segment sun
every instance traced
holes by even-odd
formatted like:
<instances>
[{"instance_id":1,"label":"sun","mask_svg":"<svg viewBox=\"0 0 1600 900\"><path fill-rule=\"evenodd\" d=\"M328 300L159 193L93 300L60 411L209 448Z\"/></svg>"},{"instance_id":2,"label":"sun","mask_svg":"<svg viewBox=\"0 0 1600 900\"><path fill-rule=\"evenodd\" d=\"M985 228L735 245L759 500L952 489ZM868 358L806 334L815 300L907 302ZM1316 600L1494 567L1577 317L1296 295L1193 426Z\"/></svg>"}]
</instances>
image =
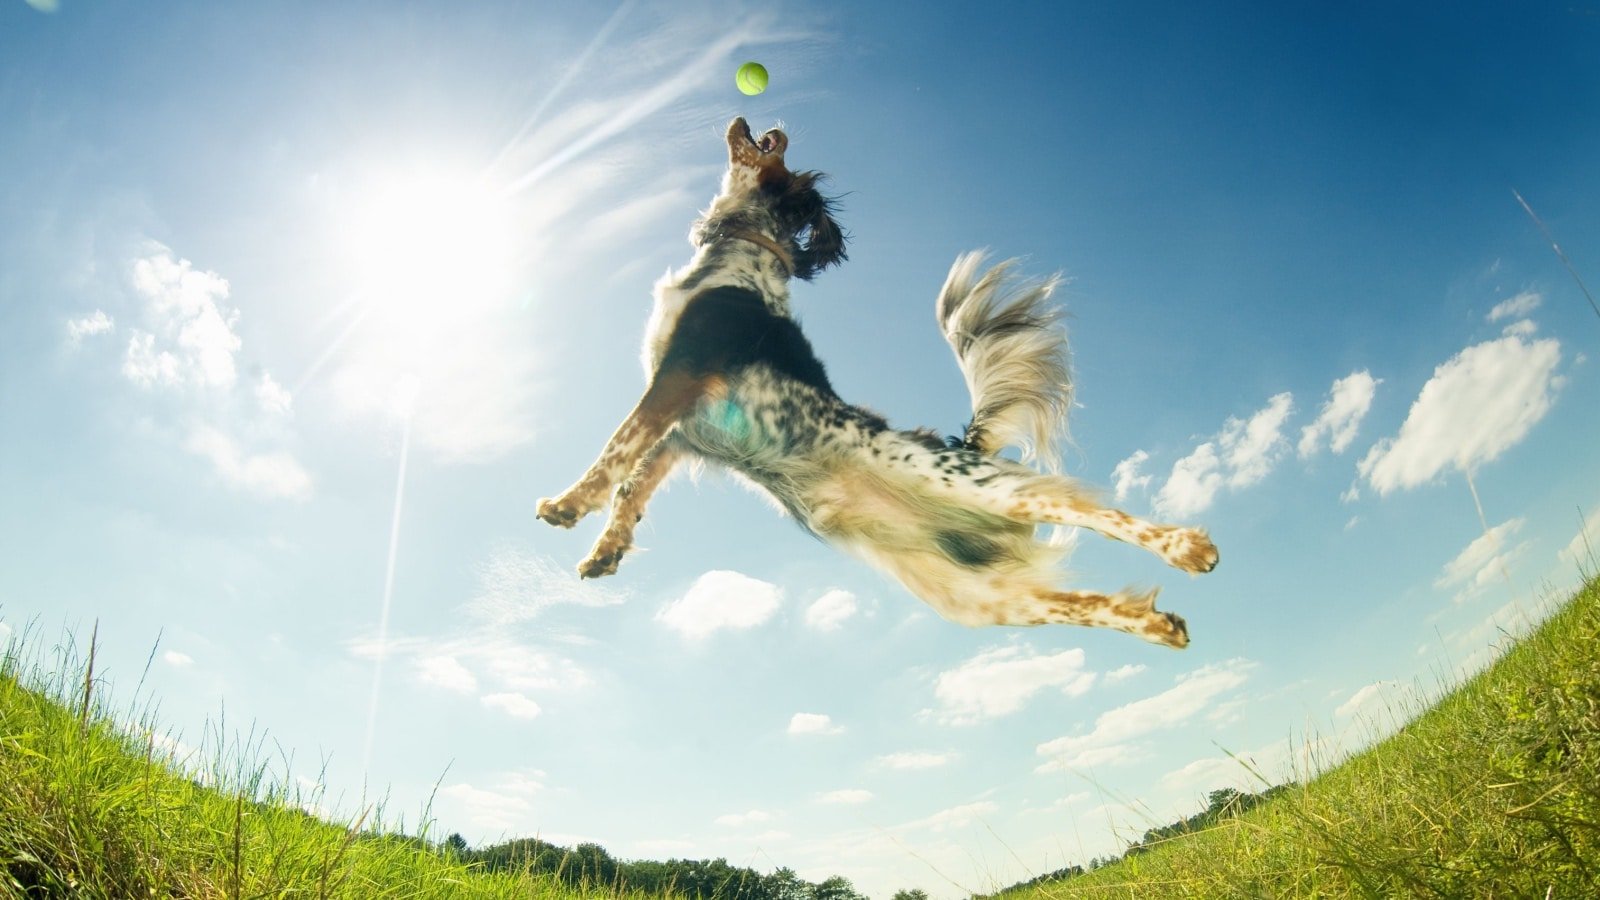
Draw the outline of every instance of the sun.
<instances>
[{"instance_id":1,"label":"sun","mask_svg":"<svg viewBox=\"0 0 1600 900\"><path fill-rule=\"evenodd\" d=\"M508 197L480 178L447 172L425 171L392 175L375 182L365 195L352 198L348 221L342 224L349 259L367 315L381 329L425 339L450 331L449 322L503 306L515 286L515 231Z\"/></svg>"}]
</instances>

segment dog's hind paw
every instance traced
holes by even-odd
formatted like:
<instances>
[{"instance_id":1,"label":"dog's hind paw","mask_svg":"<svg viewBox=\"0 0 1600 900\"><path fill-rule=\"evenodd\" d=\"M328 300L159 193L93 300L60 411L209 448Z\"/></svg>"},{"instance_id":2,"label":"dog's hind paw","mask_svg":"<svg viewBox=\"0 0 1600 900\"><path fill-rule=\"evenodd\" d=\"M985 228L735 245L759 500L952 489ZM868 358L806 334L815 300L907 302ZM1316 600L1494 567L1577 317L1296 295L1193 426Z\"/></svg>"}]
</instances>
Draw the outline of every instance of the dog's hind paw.
<instances>
[{"instance_id":1,"label":"dog's hind paw","mask_svg":"<svg viewBox=\"0 0 1600 900\"><path fill-rule=\"evenodd\" d=\"M1195 574L1208 573L1215 568L1219 560L1219 553L1206 531L1198 528L1183 528L1175 531L1171 536L1163 554L1170 565L1183 571Z\"/></svg>"}]
</instances>

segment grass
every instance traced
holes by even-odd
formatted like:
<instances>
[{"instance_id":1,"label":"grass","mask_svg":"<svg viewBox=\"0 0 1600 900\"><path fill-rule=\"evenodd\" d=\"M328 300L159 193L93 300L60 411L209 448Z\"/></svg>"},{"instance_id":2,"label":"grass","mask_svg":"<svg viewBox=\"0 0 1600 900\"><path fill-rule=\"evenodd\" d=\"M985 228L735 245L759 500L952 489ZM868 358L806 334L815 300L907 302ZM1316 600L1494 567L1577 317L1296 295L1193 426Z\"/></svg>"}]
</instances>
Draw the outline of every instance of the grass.
<instances>
[{"instance_id":1,"label":"grass","mask_svg":"<svg viewBox=\"0 0 1600 900\"><path fill-rule=\"evenodd\" d=\"M0 661L0 897L371 898L393 897L576 898L619 895L603 887L576 891L549 875L475 872L426 840L383 830L381 808L371 808L344 824L330 824L304 811L298 790L275 785L260 762L260 742L225 743L219 722L208 760L186 772L170 760L145 713L131 729L119 727L96 698L92 639L89 658L77 660L70 648L60 649L50 669L23 661L15 640Z\"/></svg>"},{"instance_id":2,"label":"grass","mask_svg":"<svg viewBox=\"0 0 1600 900\"><path fill-rule=\"evenodd\" d=\"M1600 582L1591 578L1566 606L1489 668L1466 682L1392 736L1304 785L1293 786L1271 801L1201 832L1181 836L1080 876L1009 893L1008 900L1074 897L1203 898L1357 897L1528 898L1600 896Z\"/></svg>"}]
</instances>

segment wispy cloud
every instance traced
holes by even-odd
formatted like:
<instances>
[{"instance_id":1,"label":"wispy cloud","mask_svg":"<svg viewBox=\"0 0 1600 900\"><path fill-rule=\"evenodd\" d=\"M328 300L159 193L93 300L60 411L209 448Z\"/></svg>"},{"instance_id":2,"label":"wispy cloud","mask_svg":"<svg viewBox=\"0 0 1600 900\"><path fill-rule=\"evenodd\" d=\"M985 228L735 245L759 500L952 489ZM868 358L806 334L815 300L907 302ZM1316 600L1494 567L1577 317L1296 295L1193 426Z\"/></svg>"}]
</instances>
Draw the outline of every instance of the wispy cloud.
<instances>
[{"instance_id":1,"label":"wispy cloud","mask_svg":"<svg viewBox=\"0 0 1600 900\"><path fill-rule=\"evenodd\" d=\"M1526 519L1518 517L1499 524L1476 538L1445 566L1434 583L1437 588L1455 591L1454 600L1459 604L1480 592L1507 571L1513 559L1531 546L1526 542L1514 547L1510 546L1513 536L1523 528Z\"/></svg>"},{"instance_id":2,"label":"wispy cloud","mask_svg":"<svg viewBox=\"0 0 1600 900\"><path fill-rule=\"evenodd\" d=\"M1175 727L1202 713L1212 701L1245 683L1256 664L1242 658L1210 665L1178 677L1175 686L1159 694L1107 711L1098 717L1092 730L1085 735L1061 737L1038 745L1036 753L1050 759L1036 770L1042 772L1126 763L1144 758L1150 751L1136 741L1150 733Z\"/></svg>"},{"instance_id":3,"label":"wispy cloud","mask_svg":"<svg viewBox=\"0 0 1600 900\"><path fill-rule=\"evenodd\" d=\"M421 658L416 662L417 677L422 683L437 686L456 692L470 694L477 690L478 684L477 677L454 657L447 655L435 655Z\"/></svg>"},{"instance_id":4,"label":"wispy cloud","mask_svg":"<svg viewBox=\"0 0 1600 900\"><path fill-rule=\"evenodd\" d=\"M901 824L896 828L906 830L927 829L937 831L963 827L981 822L987 817L993 816L1001 810L999 804L990 800L979 800L944 809L925 817Z\"/></svg>"},{"instance_id":5,"label":"wispy cloud","mask_svg":"<svg viewBox=\"0 0 1600 900\"><path fill-rule=\"evenodd\" d=\"M1282 433L1284 425L1293 408L1292 393L1284 392L1271 397L1266 406L1246 419L1230 417L1215 437L1200 444L1187 456L1175 463L1170 475L1155 497L1154 507L1161 516L1179 519L1191 517L1209 508L1218 494L1225 489L1238 490L1254 485L1266 477L1282 456L1287 445Z\"/></svg>"},{"instance_id":6,"label":"wispy cloud","mask_svg":"<svg viewBox=\"0 0 1600 900\"><path fill-rule=\"evenodd\" d=\"M530 629L536 637L527 637L527 626L548 603L519 604L517 593L498 595L493 602L483 602L485 594L462 606L449 633L423 636L392 636L381 643L372 636L347 640L345 649L357 659L384 659L401 662L419 684L467 694L485 691L479 701L487 708L525 717L538 715L539 704L529 695L568 694L588 687L593 681L585 667L551 648L551 629L540 627ZM518 556L536 572L549 569L549 562ZM493 591L497 576L486 574L479 583ZM518 581L517 589L537 593L537 583ZM567 577L557 572L555 579Z\"/></svg>"},{"instance_id":7,"label":"wispy cloud","mask_svg":"<svg viewBox=\"0 0 1600 900\"><path fill-rule=\"evenodd\" d=\"M874 761L875 766L893 770L923 770L944 767L959 758L959 754L954 752L903 751L879 756Z\"/></svg>"},{"instance_id":8,"label":"wispy cloud","mask_svg":"<svg viewBox=\"0 0 1600 900\"><path fill-rule=\"evenodd\" d=\"M1370 409L1380 379L1373 378L1367 370L1359 370L1335 381L1316 419L1302 430L1297 447L1298 454L1302 459L1312 456L1323 446L1324 437L1334 454L1343 453L1354 440L1360 424Z\"/></svg>"},{"instance_id":9,"label":"wispy cloud","mask_svg":"<svg viewBox=\"0 0 1600 900\"><path fill-rule=\"evenodd\" d=\"M67 340L71 346L78 346L84 337L111 333L114 328L114 320L102 310L97 309L90 315L75 319L68 320L66 324Z\"/></svg>"},{"instance_id":10,"label":"wispy cloud","mask_svg":"<svg viewBox=\"0 0 1600 900\"><path fill-rule=\"evenodd\" d=\"M454 813L452 819L466 822L481 834L499 834L512 831L532 830L534 809L531 798L543 789L543 772L514 772L502 777L490 787L477 787L470 783L462 782L441 786L437 792L438 805Z\"/></svg>"},{"instance_id":11,"label":"wispy cloud","mask_svg":"<svg viewBox=\"0 0 1600 900\"><path fill-rule=\"evenodd\" d=\"M312 493L312 480L309 474L292 455L285 452L248 454L234 438L215 427L202 425L191 430L184 449L210 463L212 470L228 485L263 498L276 499L308 500Z\"/></svg>"},{"instance_id":12,"label":"wispy cloud","mask_svg":"<svg viewBox=\"0 0 1600 900\"><path fill-rule=\"evenodd\" d=\"M1148 667L1143 664L1126 664L1116 669L1105 672L1102 678L1104 684L1111 685L1134 677L1147 671Z\"/></svg>"},{"instance_id":13,"label":"wispy cloud","mask_svg":"<svg viewBox=\"0 0 1600 900\"><path fill-rule=\"evenodd\" d=\"M1534 340L1519 332L1467 347L1436 369L1419 393L1397 435L1379 440L1358 464L1358 474L1382 496L1432 482L1448 471L1471 473L1519 443L1551 408L1565 379L1555 373L1561 359L1560 342L1550 338Z\"/></svg>"},{"instance_id":14,"label":"wispy cloud","mask_svg":"<svg viewBox=\"0 0 1600 900\"><path fill-rule=\"evenodd\" d=\"M193 658L186 654L176 651L165 651L162 656L163 661L174 668L187 668L192 666L194 662Z\"/></svg>"},{"instance_id":15,"label":"wispy cloud","mask_svg":"<svg viewBox=\"0 0 1600 900\"><path fill-rule=\"evenodd\" d=\"M540 715L542 709L537 703L519 692L505 692L485 695L479 699L484 707L501 711L515 718L532 719Z\"/></svg>"},{"instance_id":16,"label":"wispy cloud","mask_svg":"<svg viewBox=\"0 0 1600 900\"><path fill-rule=\"evenodd\" d=\"M719 816L714 820L716 824L729 827L742 828L753 825L766 823L773 820L772 814L758 809L754 809L741 813L732 813Z\"/></svg>"},{"instance_id":17,"label":"wispy cloud","mask_svg":"<svg viewBox=\"0 0 1600 900\"><path fill-rule=\"evenodd\" d=\"M1141 474L1140 468L1149 458L1149 453L1143 450L1136 450L1133 454L1119 462L1113 469L1114 491L1115 499L1120 502L1126 499L1135 488L1147 489L1152 479L1150 474Z\"/></svg>"},{"instance_id":18,"label":"wispy cloud","mask_svg":"<svg viewBox=\"0 0 1600 900\"><path fill-rule=\"evenodd\" d=\"M862 789L838 789L819 794L816 798L818 803L830 805L857 805L866 803L873 799L873 794L869 791Z\"/></svg>"},{"instance_id":19,"label":"wispy cloud","mask_svg":"<svg viewBox=\"0 0 1600 900\"><path fill-rule=\"evenodd\" d=\"M772 584L732 571L715 570L703 574L682 597L663 606L655 616L656 620L689 639L699 640L721 630L746 630L763 624L773 616L781 604L782 591Z\"/></svg>"},{"instance_id":20,"label":"wispy cloud","mask_svg":"<svg viewBox=\"0 0 1600 900\"><path fill-rule=\"evenodd\" d=\"M935 678L934 692L939 706L922 712L941 724L966 726L1015 713L1041 691L1055 689L1068 696L1080 696L1090 689L1096 674L1084 670L1084 653L1080 648L1041 654L1025 643L987 650Z\"/></svg>"},{"instance_id":21,"label":"wispy cloud","mask_svg":"<svg viewBox=\"0 0 1600 900\"><path fill-rule=\"evenodd\" d=\"M477 566L478 592L465 609L471 617L487 626L505 626L534 619L553 606L607 607L622 604L630 598L630 592L599 581L581 579L572 567L558 564L549 558L508 543L493 550L487 559Z\"/></svg>"},{"instance_id":22,"label":"wispy cloud","mask_svg":"<svg viewBox=\"0 0 1600 900\"><path fill-rule=\"evenodd\" d=\"M1487 316L1487 320L1492 323L1507 318L1521 318L1527 316L1540 306L1542 302L1542 295L1532 291L1525 291L1495 305Z\"/></svg>"},{"instance_id":23,"label":"wispy cloud","mask_svg":"<svg viewBox=\"0 0 1600 900\"><path fill-rule=\"evenodd\" d=\"M1383 680L1366 685L1355 691L1335 709L1333 714L1335 718L1346 719L1360 717L1373 721L1382 720L1401 722L1409 718L1410 710L1405 706L1416 697L1411 689L1393 680Z\"/></svg>"}]
</instances>

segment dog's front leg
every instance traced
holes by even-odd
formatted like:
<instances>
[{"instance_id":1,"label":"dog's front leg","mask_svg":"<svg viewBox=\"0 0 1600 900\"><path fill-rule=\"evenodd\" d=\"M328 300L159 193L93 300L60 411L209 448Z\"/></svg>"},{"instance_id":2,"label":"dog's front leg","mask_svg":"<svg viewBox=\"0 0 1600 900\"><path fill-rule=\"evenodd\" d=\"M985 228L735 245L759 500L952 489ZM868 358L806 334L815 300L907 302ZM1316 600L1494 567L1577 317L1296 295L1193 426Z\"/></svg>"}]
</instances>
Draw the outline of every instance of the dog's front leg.
<instances>
[{"instance_id":1,"label":"dog's front leg","mask_svg":"<svg viewBox=\"0 0 1600 900\"><path fill-rule=\"evenodd\" d=\"M635 525L640 521L651 496L658 486L670 475L683 453L670 435L650 449L616 491L606 528L586 559L577 566L581 578L595 578L615 573L624 554L631 549Z\"/></svg>"},{"instance_id":2,"label":"dog's front leg","mask_svg":"<svg viewBox=\"0 0 1600 900\"><path fill-rule=\"evenodd\" d=\"M540 500L537 507L538 519L560 527L571 527L582 517L604 505L610 488L631 471L650 448L656 446L667 433L713 385L715 376L693 374L686 369L664 369L657 372L649 387L635 408L617 429L597 459L578 481L557 498Z\"/></svg>"}]
</instances>

